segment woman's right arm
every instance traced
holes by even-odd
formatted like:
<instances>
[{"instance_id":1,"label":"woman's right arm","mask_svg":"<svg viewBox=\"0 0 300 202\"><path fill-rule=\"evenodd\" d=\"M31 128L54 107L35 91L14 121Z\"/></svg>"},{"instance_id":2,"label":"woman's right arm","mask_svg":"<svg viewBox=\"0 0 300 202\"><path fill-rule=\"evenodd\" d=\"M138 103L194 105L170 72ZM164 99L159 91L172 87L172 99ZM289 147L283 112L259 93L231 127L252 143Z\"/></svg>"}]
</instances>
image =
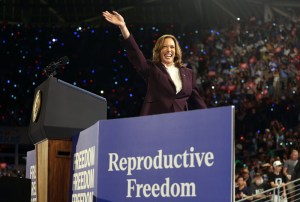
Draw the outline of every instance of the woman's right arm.
<instances>
[{"instance_id":1,"label":"woman's right arm","mask_svg":"<svg viewBox=\"0 0 300 202\"><path fill-rule=\"evenodd\" d=\"M119 27L121 32L124 39L124 44L128 54L128 58L131 63L138 73L145 79L149 76L148 75L149 66L143 54L139 48L139 47L133 37L130 33L126 25L124 18L118 13L114 11L111 13L107 11L106 11L102 13L106 20L111 23Z\"/></svg>"}]
</instances>

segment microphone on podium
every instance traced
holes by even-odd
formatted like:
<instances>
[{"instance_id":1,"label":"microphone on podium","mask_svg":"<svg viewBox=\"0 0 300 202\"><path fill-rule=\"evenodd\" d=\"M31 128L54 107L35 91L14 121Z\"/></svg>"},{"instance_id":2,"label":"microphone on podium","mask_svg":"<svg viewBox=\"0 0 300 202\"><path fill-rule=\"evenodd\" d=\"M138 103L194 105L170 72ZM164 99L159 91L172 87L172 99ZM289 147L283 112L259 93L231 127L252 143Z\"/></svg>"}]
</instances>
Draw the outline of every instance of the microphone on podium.
<instances>
[{"instance_id":1,"label":"microphone on podium","mask_svg":"<svg viewBox=\"0 0 300 202\"><path fill-rule=\"evenodd\" d=\"M63 57L58 60L54 62L52 62L47 66L44 68L43 73L47 75L48 77L52 77L56 75L57 74L56 70L61 66L68 64L69 64L69 58L66 56Z\"/></svg>"}]
</instances>

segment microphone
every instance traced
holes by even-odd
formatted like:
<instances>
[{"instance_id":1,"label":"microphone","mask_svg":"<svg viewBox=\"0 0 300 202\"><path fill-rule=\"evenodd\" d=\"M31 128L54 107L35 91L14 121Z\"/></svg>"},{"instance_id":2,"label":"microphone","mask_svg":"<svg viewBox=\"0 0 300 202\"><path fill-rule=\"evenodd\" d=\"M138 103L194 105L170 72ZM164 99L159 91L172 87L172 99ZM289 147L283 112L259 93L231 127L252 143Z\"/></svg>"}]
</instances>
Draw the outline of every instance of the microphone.
<instances>
[{"instance_id":1,"label":"microphone","mask_svg":"<svg viewBox=\"0 0 300 202\"><path fill-rule=\"evenodd\" d=\"M45 69L44 67L43 73L45 73L48 77L52 77L56 75L57 74L56 69L57 69L61 66L68 64L69 64L69 58L66 56L65 56L61 58L55 62L51 62L48 66L47 65Z\"/></svg>"}]
</instances>

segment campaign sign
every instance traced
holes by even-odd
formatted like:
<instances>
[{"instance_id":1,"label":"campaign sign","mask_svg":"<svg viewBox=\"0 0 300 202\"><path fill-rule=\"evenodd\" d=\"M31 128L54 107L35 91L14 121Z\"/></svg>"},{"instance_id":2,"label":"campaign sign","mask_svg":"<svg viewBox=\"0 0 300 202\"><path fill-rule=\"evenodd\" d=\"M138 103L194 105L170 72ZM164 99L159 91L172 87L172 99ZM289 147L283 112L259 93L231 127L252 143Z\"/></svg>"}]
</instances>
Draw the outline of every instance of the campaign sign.
<instances>
[{"instance_id":1,"label":"campaign sign","mask_svg":"<svg viewBox=\"0 0 300 202\"><path fill-rule=\"evenodd\" d=\"M72 160L70 190L70 201L75 202L91 202L100 201L96 199L97 193L98 184L97 177L99 172L98 167L99 167L98 163L99 149L99 136L100 138L99 129L99 121L92 126L86 129L79 134L72 137Z\"/></svg>"},{"instance_id":2,"label":"campaign sign","mask_svg":"<svg viewBox=\"0 0 300 202\"><path fill-rule=\"evenodd\" d=\"M31 179L31 202L36 202L37 200L37 186L36 169L36 150L32 150L27 152L26 165L26 178Z\"/></svg>"},{"instance_id":3,"label":"campaign sign","mask_svg":"<svg viewBox=\"0 0 300 202\"><path fill-rule=\"evenodd\" d=\"M122 202L126 201L135 202L151 201L194 202L202 201L231 202L233 198L233 176L234 170L233 166L234 158L233 148L234 107L222 107L220 108L208 109L158 115L131 118L99 121L94 125L81 133L73 143L74 147L72 194L72 201Z\"/></svg>"}]
</instances>

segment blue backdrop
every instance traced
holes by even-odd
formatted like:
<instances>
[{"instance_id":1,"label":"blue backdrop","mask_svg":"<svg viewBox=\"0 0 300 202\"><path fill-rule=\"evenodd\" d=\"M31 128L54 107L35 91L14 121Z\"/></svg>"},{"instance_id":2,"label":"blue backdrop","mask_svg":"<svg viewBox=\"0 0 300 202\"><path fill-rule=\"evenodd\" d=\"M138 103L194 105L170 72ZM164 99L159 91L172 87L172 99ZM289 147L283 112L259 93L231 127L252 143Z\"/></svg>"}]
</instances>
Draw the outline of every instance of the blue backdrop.
<instances>
[{"instance_id":1,"label":"blue backdrop","mask_svg":"<svg viewBox=\"0 0 300 202\"><path fill-rule=\"evenodd\" d=\"M117 202L130 201L134 202L151 201L194 202L198 201L223 202L231 202L233 197L234 151L233 139L234 119L234 107L222 107L217 108L159 115L100 121L73 138L73 169L71 195L72 201L106 201Z\"/></svg>"}]
</instances>

